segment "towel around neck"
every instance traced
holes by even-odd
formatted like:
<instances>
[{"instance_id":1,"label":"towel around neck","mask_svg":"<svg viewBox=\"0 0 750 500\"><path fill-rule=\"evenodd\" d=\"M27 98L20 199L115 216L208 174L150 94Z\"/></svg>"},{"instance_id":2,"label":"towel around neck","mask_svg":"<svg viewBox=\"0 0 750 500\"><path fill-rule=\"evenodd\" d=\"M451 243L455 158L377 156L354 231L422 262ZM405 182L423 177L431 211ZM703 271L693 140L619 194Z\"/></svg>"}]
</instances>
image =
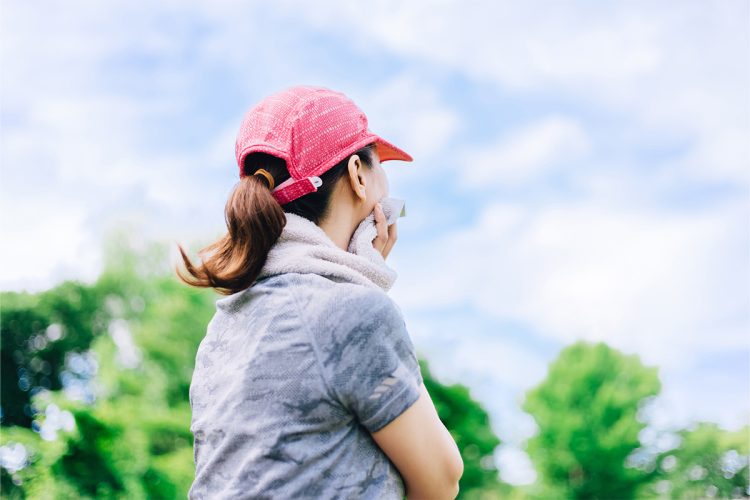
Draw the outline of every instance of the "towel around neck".
<instances>
[{"instance_id":1,"label":"towel around neck","mask_svg":"<svg viewBox=\"0 0 750 500\"><path fill-rule=\"evenodd\" d=\"M257 279L290 272L319 274L335 281L349 282L380 289L386 292L391 288L397 277L396 271L389 267L379 252L366 252L362 255L344 250L336 245L322 228L304 217L291 213L285 213L287 222L278 240L271 248L266 261ZM371 237L372 231L355 231L356 237ZM369 218L363 221L360 226L375 223ZM349 249L363 248L363 245L350 245Z\"/></svg>"}]
</instances>

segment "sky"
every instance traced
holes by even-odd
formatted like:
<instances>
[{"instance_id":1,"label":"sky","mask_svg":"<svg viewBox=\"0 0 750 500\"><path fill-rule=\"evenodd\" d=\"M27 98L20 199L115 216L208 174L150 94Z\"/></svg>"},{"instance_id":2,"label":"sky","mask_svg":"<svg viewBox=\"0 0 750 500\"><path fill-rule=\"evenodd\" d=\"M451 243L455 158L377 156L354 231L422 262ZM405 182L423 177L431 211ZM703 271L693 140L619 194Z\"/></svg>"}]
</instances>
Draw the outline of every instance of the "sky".
<instances>
[{"instance_id":1,"label":"sky","mask_svg":"<svg viewBox=\"0 0 750 500\"><path fill-rule=\"evenodd\" d=\"M504 443L495 454L503 479L519 485L533 481L536 473L521 447L535 431L534 420L519 409L525 392L545 378L547 366L565 346L578 340L601 341L658 368L663 387L651 424L669 429L706 419L733 430L750 420L750 6L745 0L634 2L485 1L263 2L169 0L161 2L76 1L2 2L2 42L0 224L2 233L0 289L40 291L67 279L93 282L102 270L102 240L110 229L127 224L145 238L170 242L176 264L176 242L194 249L224 234L224 202L238 180L233 145L244 112L264 96L295 84L321 85L346 93L367 113L371 129L411 153L415 162L384 162L392 195L406 200L407 216L399 220L398 241L387 261L400 274L390 294L401 307L416 348L443 383L463 383L490 412L493 427Z\"/></svg>"}]
</instances>

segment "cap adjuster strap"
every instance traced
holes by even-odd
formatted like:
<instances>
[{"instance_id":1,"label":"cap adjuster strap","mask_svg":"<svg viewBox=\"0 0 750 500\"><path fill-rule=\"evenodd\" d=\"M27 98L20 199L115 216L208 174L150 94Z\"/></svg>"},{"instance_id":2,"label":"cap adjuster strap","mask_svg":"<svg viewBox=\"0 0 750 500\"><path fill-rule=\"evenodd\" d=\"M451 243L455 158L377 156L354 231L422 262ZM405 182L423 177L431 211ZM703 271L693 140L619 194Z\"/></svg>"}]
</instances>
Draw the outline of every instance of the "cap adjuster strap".
<instances>
[{"instance_id":1,"label":"cap adjuster strap","mask_svg":"<svg viewBox=\"0 0 750 500\"><path fill-rule=\"evenodd\" d=\"M273 195L281 205L307 194L315 191L322 185L322 181L320 177L316 176L311 176L302 179L296 180L292 178L288 179L275 188L272 192Z\"/></svg>"}]
</instances>

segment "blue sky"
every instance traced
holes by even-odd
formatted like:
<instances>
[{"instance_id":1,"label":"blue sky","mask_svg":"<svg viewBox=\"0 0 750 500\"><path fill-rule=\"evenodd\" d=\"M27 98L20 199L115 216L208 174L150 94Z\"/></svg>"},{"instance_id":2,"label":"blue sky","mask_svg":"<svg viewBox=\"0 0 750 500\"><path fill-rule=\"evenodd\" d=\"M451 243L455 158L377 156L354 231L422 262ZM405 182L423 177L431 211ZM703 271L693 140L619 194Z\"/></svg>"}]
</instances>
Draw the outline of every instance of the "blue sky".
<instances>
[{"instance_id":1,"label":"blue sky","mask_svg":"<svg viewBox=\"0 0 750 500\"><path fill-rule=\"evenodd\" d=\"M493 426L507 443L497 454L504 478L519 484L533 479L533 469L518 448L534 431L533 420L518 409L522 394L545 377L546 366L564 346L579 339L602 340L659 368L664 386L655 426L672 427L705 418L735 429L750 416L750 92L748 3L741 0L670 2L368 2L201 2L4 2L2 20L2 223L3 244L0 289L42 290L66 279L94 280L101 269L101 239L111 227L130 223L146 237L199 246L224 232L223 205L237 178L232 146L243 113L261 97L293 84L325 85L348 94L367 113L372 129L413 154L414 163L385 162L392 195L406 199L408 216L399 221L399 240L388 261L400 274L391 294L402 307L416 345L445 382L465 382L492 413Z\"/></svg>"}]
</instances>

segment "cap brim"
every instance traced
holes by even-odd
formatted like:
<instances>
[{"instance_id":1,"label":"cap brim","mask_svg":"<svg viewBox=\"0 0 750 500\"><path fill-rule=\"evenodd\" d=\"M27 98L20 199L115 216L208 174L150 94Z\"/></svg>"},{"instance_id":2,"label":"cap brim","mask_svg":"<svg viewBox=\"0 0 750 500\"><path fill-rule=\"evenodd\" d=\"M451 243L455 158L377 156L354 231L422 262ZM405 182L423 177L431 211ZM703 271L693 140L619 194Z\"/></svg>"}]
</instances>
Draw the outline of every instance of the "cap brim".
<instances>
[{"instance_id":1,"label":"cap brim","mask_svg":"<svg viewBox=\"0 0 750 500\"><path fill-rule=\"evenodd\" d=\"M413 161L412 156L396 146L380 137L374 134L374 136L380 162L391 160L398 160L410 162Z\"/></svg>"}]
</instances>

